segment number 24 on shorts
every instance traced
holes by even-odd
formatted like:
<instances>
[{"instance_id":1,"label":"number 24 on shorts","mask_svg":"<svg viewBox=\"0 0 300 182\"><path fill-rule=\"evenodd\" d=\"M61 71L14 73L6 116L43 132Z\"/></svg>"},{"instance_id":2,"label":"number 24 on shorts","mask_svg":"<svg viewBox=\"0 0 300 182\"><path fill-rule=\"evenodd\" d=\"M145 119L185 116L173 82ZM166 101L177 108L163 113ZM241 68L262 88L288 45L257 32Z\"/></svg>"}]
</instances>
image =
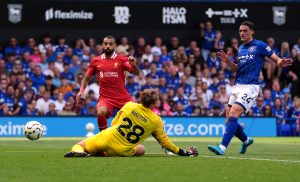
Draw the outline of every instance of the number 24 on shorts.
<instances>
[{"instance_id":1,"label":"number 24 on shorts","mask_svg":"<svg viewBox=\"0 0 300 182\"><path fill-rule=\"evenodd\" d=\"M139 125L136 125L132 126L132 121L128 118L124 118L123 121L127 123L127 125L123 124L118 127L117 130L124 138L125 136L128 142L133 144L137 143L140 139L140 135L141 136L145 133L144 128ZM122 130L123 128L126 129L131 129L131 132L128 132L127 134Z\"/></svg>"},{"instance_id":2,"label":"number 24 on shorts","mask_svg":"<svg viewBox=\"0 0 300 182\"><path fill-rule=\"evenodd\" d=\"M247 94L245 94L240 98L242 99L248 103L249 104L251 100L252 99L254 98L248 97L247 99Z\"/></svg>"}]
</instances>

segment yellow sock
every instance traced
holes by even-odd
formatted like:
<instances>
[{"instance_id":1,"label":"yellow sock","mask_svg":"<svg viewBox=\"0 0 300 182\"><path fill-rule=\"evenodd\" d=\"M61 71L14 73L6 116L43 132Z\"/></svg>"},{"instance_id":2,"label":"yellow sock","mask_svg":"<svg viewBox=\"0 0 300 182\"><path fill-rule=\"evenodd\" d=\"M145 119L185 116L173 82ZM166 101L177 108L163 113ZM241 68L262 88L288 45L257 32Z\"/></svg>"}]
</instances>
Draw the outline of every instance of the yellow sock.
<instances>
[{"instance_id":1,"label":"yellow sock","mask_svg":"<svg viewBox=\"0 0 300 182\"><path fill-rule=\"evenodd\" d=\"M74 152L84 152L84 148L80 145L79 144L75 144L72 148L71 151Z\"/></svg>"}]
</instances>

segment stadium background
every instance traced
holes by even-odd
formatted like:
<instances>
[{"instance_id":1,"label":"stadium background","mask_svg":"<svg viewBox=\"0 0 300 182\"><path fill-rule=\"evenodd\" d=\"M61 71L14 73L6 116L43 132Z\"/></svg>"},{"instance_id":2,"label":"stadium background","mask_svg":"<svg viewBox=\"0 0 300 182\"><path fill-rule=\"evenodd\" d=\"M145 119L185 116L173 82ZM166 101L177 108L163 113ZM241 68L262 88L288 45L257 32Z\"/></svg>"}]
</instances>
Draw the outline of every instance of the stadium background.
<instances>
[{"instance_id":1,"label":"stadium background","mask_svg":"<svg viewBox=\"0 0 300 182\"><path fill-rule=\"evenodd\" d=\"M222 36L214 50L223 46L235 48L238 37L238 25L245 20L252 20L256 25L255 38L267 41L268 37L274 37L278 55L285 57L292 57L297 64L300 60L299 24L294 21L299 15L300 3L295 1L278 2L274 1L255 1L259 6L251 1L240 2L230 1L223 2L191 1L186 2L130 1L47 1L22 0L18 1L4 1L1 5L0 19L1 25L0 31L1 109L0 136L21 136L18 128L28 120L34 119L47 124L49 136L82 136L86 134L85 125L88 121L95 124L96 117L82 117L95 114L94 108L96 101L98 89L95 78L86 92L87 101L82 105L76 105L73 98L78 90L80 78L91 58L101 52L101 46L97 46L105 35L115 35L119 43L120 37L127 37L129 46L125 53L132 54L136 57L144 75L133 78L129 75L135 84L127 85L130 93L138 101L138 92L144 88L151 87L158 87L161 92L166 92L166 98L155 110L159 115L166 116L165 121L175 124L179 122L187 128L196 122L198 127L201 123L207 124L207 128L200 128L195 136L220 136L221 134L213 133L209 135L202 134L211 126L221 124L206 116L222 118L223 112L228 94L222 95L221 87L225 85L225 89L230 89L230 78L234 78L218 60L202 58L198 56L208 44L200 35L200 24L210 20L214 30L220 32ZM245 124L246 131L250 134L256 128L261 129L255 136L299 136L299 106L290 98L299 96L299 66L283 70L280 74L273 70L271 64L266 64L264 77L261 81L264 106L249 113L250 118L240 119L245 120L250 119L249 123ZM52 46L57 45L58 38L63 38L69 47L74 48L75 42L79 37L85 41L86 47L81 47L69 55L66 48L57 49L52 56L45 55L39 46L45 34L50 35ZM51 99L57 100L61 91L65 100L55 112L49 113L46 118L47 112L42 113L40 109L44 106L48 108L45 104L36 106L38 99L42 101L48 88L51 93ZM147 76L150 70L155 70L145 60L150 61L159 57L155 66L158 72L165 69L169 72L174 72L175 80L166 75L167 86L159 85L160 79L157 73ZM155 37L161 37L163 45L167 45L168 55L163 58L153 49ZM192 68L194 86L182 85L181 77L186 74L184 69L188 66ZM76 132L69 135L61 132L54 121L58 121L60 126L65 123L67 127L73 126ZM12 37L15 37L20 48L14 49L21 51L11 55L9 45ZM39 65L44 75L52 75L52 77L43 76L42 83L35 75ZM203 82L207 82L211 94L203 94ZM6 92L16 92L10 90L23 90L22 97L15 93L8 97ZM56 117L55 115L79 115L83 118L69 116L70 121L65 121L65 117ZM172 136L194 136L185 130L179 135L168 133ZM274 103L277 96L282 103L279 108L274 108ZM30 53L28 62L23 60L24 49ZM39 51L34 55L34 47L31 47L32 37ZM145 44L141 46L137 45L139 37L144 37ZM198 49L191 50L190 46L192 41L196 41ZM48 78L54 87L39 88L46 84ZM46 70L52 63L55 67L53 73ZM71 70L70 75L67 70L63 74L63 63ZM72 55L78 56L78 62L75 67ZM72 16L74 12L81 12L79 19ZM184 92L182 96L178 91L180 86L184 86ZM222 97L218 96L213 100L212 93L220 93ZM270 78L266 78L269 69L273 73ZM193 116L191 122L182 116ZM271 122L263 116L274 117ZM20 113L12 112L20 106ZM215 32L209 35L215 41ZM180 43L172 46L172 40ZM294 73L298 78L291 76L289 72ZM220 83L211 84L215 80ZM262 125L254 126L255 122ZM208 77L202 76L204 72ZM23 67L18 67L20 62ZM31 81L33 86L28 86ZM148 78L149 84L145 84ZM206 102L200 102L200 98ZM83 53L85 48L87 53ZM211 98L205 100L207 96ZM257 117L261 120L256 121ZM175 130L184 130L180 128ZM224 75L225 79L221 80Z\"/></svg>"}]
</instances>

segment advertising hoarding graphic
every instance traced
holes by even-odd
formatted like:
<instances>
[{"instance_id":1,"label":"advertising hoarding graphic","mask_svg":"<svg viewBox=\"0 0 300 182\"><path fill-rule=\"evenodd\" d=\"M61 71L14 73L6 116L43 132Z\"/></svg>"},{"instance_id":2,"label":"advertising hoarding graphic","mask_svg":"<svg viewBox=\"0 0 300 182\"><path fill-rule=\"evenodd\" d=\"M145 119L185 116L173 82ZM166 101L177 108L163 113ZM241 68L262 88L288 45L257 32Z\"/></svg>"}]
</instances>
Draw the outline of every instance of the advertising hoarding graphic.
<instances>
[{"instance_id":1,"label":"advertising hoarding graphic","mask_svg":"<svg viewBox=\"0 0 300 182\"><path fill-rule=\"evenodd\" d=\"M279 26L280 26L286 23L286 17L287 7L285 6L274 6L273 8L272 6L273 14L273 23Z\"/></svg>"},{"instance_id":2,"label":"advertising hoarding graphic","mask_svg":"<svg viewBox=\"0 0 300 182\"><path fill-rule=\"evenodd\" d=\"M13 23L17 23L21 21L22 19L22 11L23 5L21 4L9 4L7 5L8 11L8 20Z\"/></svg>"},{"instance_id":3,"label":"advertising hoarding graphic","mask_svg":"<svg viewBox=\"0 0 300 182\"><path fill-rule=\"evenodd\" d=\"M237 18L248 18L248 13L247 15L248 9L246 8L236 8L232 10L228 9L222 10L215 10L211 8L208 8L205 12L208 18L213 18L214 16L216 17L220 17L220 23L223 24L235 24Z\"/></svg>"},{"instance_id":4,"label":"advertising hoarding graphic","mask_svg":"<svg viewBox=\"0 0 300 182\"><path fill-rule=\"evenodd\" d=\"M54 19L68 20L72 19L77 20L92 20L94 16L94 13L92 12L88 12L83 10L77 11L72 10L68 11L64 11L60 10L59 9L55 10L52 8L51 8L45 11L45 20L48 21Z\"/></svg>"},{"instance_id":5,"label":"advertising hoarding graphic","mask_svg":"<svg viewBox=\"0 0 300 182\"><path fill-rule=\"evenodd\" d=\"M127 24L129 23L129 19L131 15L130 16L130 11L129 7L125 6L115 6L114 8L114 12L113 16L115 17L115 23L118 24Z\"/></svg>"},{"instance_id":6,"label":"advertising hoarding graphic","mask_svg":"<svg viewBox=\"0 0 300 182\"><path fill-rule=\"evenodd\" d=\"M284 3L261 3L257 5L253 3L212 3L208 2L204 3L195 3L165 2L161 3L149 2L147 4L141 3L125 2L120 5L120 3L95 1L89 3L78 1L71 3L64 2L58 3L54 1L46 0L42 2L31 0L22 3L0 3L1 9L5 8L9 11L0 12L1 27L6 28L41 28L45 29L52 28L59 29L88 27L89 30L98 29L105 30L122 28L135 31L145 29L152 29L161 30L170 29L174 30L175 28L184 31L195 31L200 23L208 20L212 22L214 26L226 30L236 28L242 21L249 20L254 22L257 30L291 30L300 29L300 24L294 23L293 19L300 16L300 4Z\"/></svg>"},{"instance_id":7,"label":"advertising hoarding graphic","mask_svg":"<svg viewBox=\"0 0 300 182\"><path fill-rule=\"evenodd\" d=\"M96 117L0 117L0 137L22 137L25 124L32 119L38 121L44 126L44 132L43 136L56 137L71 137L86 136L90 132L98 133L97 128L92 131L87 131L86 126L91 123L95 126L97 126ZM163 117L164 129L167 135L173 137L221 137L225 131L226 127L224 123L225 118L197 117ZM276 118L240 118L239 123L246 128L244 130L249 136L271 137L276 136ZM111 118L108 122L111 123Z\"/></svg>"},{"instance_id":8,"label":"advertising hoarding graphic","mask_svg":"<svg viewBox=\"0 0 300 182\"><path fill-rule=\"evenodd\" d=\"M187 9L184 7L163 7L162 10L162 23L165 24L185 24L187 23L186 18Z\"/></svg>"}]
</instances>

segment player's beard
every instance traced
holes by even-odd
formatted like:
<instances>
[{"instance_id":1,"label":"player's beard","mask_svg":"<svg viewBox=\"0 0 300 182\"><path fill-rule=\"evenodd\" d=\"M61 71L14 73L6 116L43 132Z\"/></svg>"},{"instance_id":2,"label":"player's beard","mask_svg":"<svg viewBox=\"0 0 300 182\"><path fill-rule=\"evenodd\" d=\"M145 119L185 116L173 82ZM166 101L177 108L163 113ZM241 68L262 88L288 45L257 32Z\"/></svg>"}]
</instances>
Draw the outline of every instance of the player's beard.
<instances>
[{"instance_id":1,"label":"player's beard","mask_svg":"<svg viewBox=\"0 0 300 182\"><path fill-rule=\"evenodd\" d=\"M115 50L111 49L113 50L109 49L105 49L104 52L106 56L110 56L113 52Z\"/></svg>"}]
</instances>

